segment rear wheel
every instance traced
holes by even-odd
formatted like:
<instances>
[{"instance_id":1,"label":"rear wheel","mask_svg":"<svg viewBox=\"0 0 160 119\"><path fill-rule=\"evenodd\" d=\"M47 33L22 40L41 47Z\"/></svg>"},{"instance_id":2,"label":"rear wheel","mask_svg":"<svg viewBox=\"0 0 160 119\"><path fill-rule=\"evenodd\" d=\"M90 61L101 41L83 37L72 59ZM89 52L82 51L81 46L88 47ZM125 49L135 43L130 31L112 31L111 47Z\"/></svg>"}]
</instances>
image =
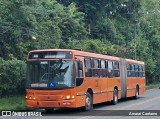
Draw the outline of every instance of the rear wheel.
<instances>
[{"instance_id":1,"label":"rear wheel","mask_svg":"<svg viewBox=\"0 0 160 119\"><path fill-rule=\"evenodd\" d=\"M137 86L136 89L135 94L135 98L136 100L139 96L139 90Z\"/></svg>"},{"instance_id":2,"label":"rear wheel","mask_svg":"<svg viewBox=\"0 0 160 119\"><path fill-rule=\"evenodd\" d=\"M87 92L86 94L85 105L84 109L87 111L94 109L93 108L93 99L90 93Z\"/></svg>"},{"instance_id":3,"label":"rear wheel","mask_svg":"<svg viewBox=\"0 0 160 119\"><path fill-rule=\"evenodd\" d=\"M115 105L118 103L118 90L116 89L114 89L113 100L112 99L112 104Z\"/></svg>"}]
</instances>

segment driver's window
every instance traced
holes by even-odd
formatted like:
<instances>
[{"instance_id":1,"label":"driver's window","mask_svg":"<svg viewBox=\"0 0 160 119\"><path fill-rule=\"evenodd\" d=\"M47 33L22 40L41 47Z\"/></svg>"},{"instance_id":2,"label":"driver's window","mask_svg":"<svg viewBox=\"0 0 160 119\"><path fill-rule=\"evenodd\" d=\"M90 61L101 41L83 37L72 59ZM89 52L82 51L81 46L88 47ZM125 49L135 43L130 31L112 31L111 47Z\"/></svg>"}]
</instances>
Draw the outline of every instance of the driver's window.
<instances>
[{"instance_id":1,"label":"driver's window","mask_svg":"<svg viewBox=\"0 0 160 119\"><path fill-rule=\"evenodd\" d=\"M83 67L82 62L81 61L77 61L75 62L76 72L76 77L83 77L83 69L82 71Z\"/></svg>"},{"instance_id":2,"label":"driver's window","mask_svg":"<svg viewBox=\"0 0 160 119\"><path fill-rule=\"evenodd\" d=\"M75 63L76 77L76 86L80 86L83 82L83 66L81 61L76 61Z\"/></svg>"}]
</instances>

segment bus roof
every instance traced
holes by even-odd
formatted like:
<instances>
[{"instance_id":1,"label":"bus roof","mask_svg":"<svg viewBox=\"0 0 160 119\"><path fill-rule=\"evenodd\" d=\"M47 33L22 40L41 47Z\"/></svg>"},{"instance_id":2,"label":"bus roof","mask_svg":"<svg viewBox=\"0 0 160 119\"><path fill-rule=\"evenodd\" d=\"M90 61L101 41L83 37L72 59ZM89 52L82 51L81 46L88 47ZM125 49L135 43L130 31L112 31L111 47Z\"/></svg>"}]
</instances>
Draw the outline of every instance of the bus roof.
<instances>
[{"instance_id":1,"label":"bus roof","mask_svg":"<svg viewBox=\"0 0 160 119\"><path fill-rule=\"evenodd\" d=\"M95 58L104 59L109 60L120 61L120 58L118 57L113 56L105 55L94 53L84 51L69 49L43 49L39 50L33 50L28 53L38 52L42 52L53 51L67 51L71 52L76 56L81 56ZM126 59L126 62L131 63L140 64L144 65L144 62L131 59Z\"/></svg>"}]
</instances>

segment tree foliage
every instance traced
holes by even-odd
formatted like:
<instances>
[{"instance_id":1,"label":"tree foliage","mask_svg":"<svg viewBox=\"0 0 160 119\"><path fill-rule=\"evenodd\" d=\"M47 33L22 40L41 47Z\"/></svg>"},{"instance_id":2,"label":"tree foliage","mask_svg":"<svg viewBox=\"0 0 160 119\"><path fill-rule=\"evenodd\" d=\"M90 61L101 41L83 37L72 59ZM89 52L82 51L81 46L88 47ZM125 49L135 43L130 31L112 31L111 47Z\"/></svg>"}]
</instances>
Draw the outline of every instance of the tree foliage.
<instances>
[{"instance_id":1,"label":"tree foliage","mask_svg":"<svg viewBox=\"0 0 160 119\"><path fill-rule=\"evenodd\" d=\"M112 55L120 57L128 58L140 60L145 62L146 66L146 70L147 82L152 83L150 82L160 81L160 75L159 71L160 63L159 58L160 60L160 19L160 4L159 0L108 0L60 0L0 0L0 55L3 59L1 66L6 62L11 65L9 62L22 60L23 62L27 56L27 52L34 49L57 48L72 48L70 49L80 48L87 51L105 54ZM34 36L38 39L35 40L31 40L32 36Z\"/></svg>"},{"instance_id":2,"label":"tree foliage","mask_svg":"<svg viewBox=\"0 0 160 119\"><path fill-rule=\"evenodd\" d=\"M21 94L25 92L26 73L26 65L23 61L17 60L10 60L6 61L1 58L0 59L0 97L3 96L10 95Z\"/></svg>"}]
</instances>

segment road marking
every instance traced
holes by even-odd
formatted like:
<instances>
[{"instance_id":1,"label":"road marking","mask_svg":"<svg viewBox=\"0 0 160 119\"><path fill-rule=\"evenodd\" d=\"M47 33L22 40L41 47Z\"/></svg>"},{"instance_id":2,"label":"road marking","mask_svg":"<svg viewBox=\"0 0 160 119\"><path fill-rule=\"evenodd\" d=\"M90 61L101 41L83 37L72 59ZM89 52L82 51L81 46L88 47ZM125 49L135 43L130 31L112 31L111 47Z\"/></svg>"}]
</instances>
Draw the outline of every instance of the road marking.
<instances>
[{"instance_id":1,"label":"road marking","mask_svg":"<svg viewBox=\"0 0 160 119\"><path fill-rule=\"evenodd\" d=\"M130 107L134 107L135 106L144 104L155 100L160 99L160 97L156 97L156 98L149 99L144 101L135 103L127 106L125 106L122 108L114 108L108 112L109 113L107 114L114 112L114 110L118 110L125 109ZM78 119L89 119L93 118L97 116L103 116L104 113L105 115L108 113L105 112L102 113L99 113L95 116L89 116L77 118Z\"/></svg>"}]
</instances>

